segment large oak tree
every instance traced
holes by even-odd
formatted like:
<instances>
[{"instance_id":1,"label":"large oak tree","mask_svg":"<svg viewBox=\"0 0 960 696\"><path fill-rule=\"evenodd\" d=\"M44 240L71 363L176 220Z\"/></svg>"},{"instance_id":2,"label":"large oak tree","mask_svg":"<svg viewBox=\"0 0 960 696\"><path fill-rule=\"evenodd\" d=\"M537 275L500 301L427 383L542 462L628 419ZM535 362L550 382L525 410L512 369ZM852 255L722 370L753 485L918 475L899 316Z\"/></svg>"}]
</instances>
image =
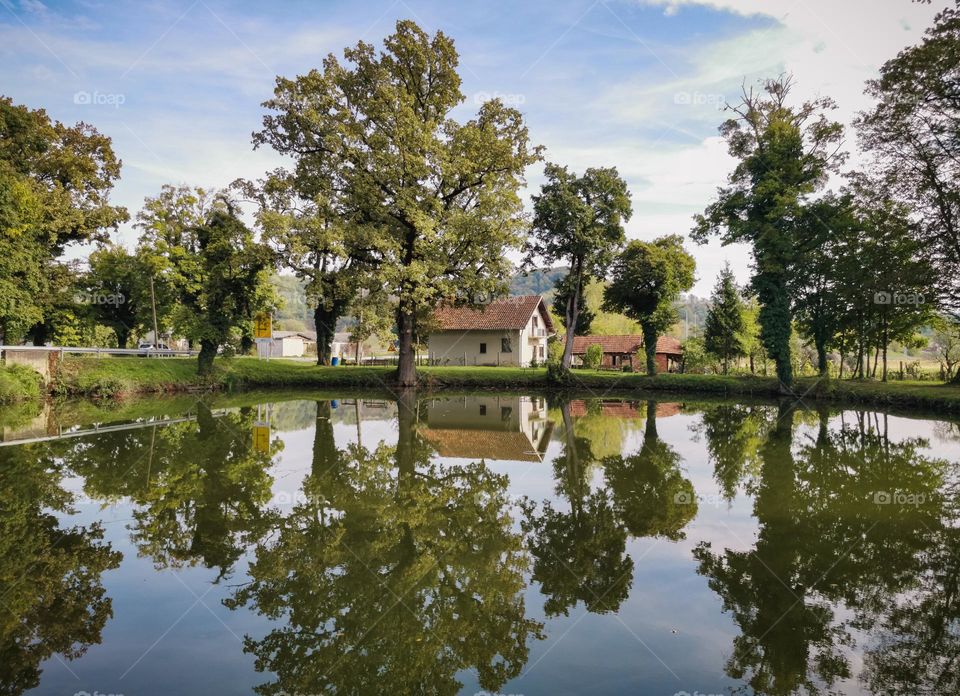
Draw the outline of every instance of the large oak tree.
<instances>
[{"instance_id":1,"label":"large oak tree","mask_svg":"<svg viewBox=\"0 0 960 696\"><path fill-rule=\"evenodd\" d=\"M430 37L412 21L400 21L380 52L364 41L344 51L344 64L331 54L324 60L323 68L292 79L278 77L274 97L263 104L271 112L264 117L263 130L254 135L255 146L267 145L295 159L295 176L320 181L336 200L336 208L342 223L364 229L371 235L377 283L395 297L399 355L398 382L403 386L416 384L415 345L417 317L439 303L504 290L509 265L503 251L521 244L522 208L518 192L525 167L539 159L539 148L531 148L521 114L496 99L485 102L475 117L462 124L450 115L464 100L453 41L441 32Z\"/></svg>"}]
</instances>

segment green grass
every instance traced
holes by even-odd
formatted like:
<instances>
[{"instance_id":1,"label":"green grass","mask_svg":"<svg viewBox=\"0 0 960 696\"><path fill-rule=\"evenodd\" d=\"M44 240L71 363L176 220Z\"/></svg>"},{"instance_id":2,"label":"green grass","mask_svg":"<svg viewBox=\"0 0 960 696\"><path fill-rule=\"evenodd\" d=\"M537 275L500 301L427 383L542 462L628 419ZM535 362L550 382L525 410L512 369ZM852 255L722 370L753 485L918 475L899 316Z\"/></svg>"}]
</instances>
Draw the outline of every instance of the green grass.
<instances>
[{"instance_id":1,"label":"green grass","mask_svg":"<svg viewBox=\"0 0 960 696\"><path fill-rule=\"evenodd\" d=\"M41 390L41 376L35 371L20 365L0 366L0 404L9 404L24 400L40 398Z\"/></svg>"},{"instance_id":2,"label":"green grass","mask_svg":"<svg viewBox=\"0 0 960 696\"><path fill-rule=\"evenodd\" d=\"M67 396L113 397L136 393L148 393L269 388L362 388L383 389L389 385L395 367L318 366L303 361L281 360L261 361L254 358L217 359L213 375L205 379L196 375L196 361L184 359L82 358L67 358L54 389L55 393ZM648 375L607 371L575 370L565 389L585 389L599 395L643 392L686 393L690 392L720 396L778 397L776 380L772 377L674 374ZM960 387L932 382L863 382L802 378L797 381L794 391L806 401L821 400L960 413ZM426 367L419 370L423 387L428 390L467 389L522 389L553 390L559 387L548 382L545 369L500 367Z\"/></svg>"}]
</instances>

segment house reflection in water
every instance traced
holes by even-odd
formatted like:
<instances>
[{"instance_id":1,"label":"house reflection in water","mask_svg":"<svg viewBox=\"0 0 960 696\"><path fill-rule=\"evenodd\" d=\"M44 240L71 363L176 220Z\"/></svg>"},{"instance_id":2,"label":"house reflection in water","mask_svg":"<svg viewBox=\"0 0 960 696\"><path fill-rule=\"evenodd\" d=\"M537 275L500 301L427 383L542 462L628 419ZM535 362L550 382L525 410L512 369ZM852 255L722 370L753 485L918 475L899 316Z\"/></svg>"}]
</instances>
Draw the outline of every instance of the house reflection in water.
<instances>
[{"instance_id":1,"label":"house reflection in water","mask_svg":"<svg viewBox=\"0 0 960 696\"><path fill-rule=\"evenodd\" d=\"M457 458L537 462L543 460L554 424L548 417L546 399L539 397L490 395L454 397L430 399L427 403L426 426L421 425L420 432L424 439L432 445L440 456Z\"/></svg>"}]
</instances>

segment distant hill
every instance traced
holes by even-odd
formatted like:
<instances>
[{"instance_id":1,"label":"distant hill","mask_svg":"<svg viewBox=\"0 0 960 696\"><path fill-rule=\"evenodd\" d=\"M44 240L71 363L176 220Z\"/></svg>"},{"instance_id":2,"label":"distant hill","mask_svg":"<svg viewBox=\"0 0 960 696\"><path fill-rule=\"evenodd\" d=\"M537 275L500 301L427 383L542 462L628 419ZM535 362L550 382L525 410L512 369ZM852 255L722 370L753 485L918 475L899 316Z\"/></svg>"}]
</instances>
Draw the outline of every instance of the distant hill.
<instances>
[{"instance_id":1,"label":"distant hill","mask_svg":"<svg viewBox=\"0 0 960 696\"><path fill-rule=\"evenodd\" d=\"M558 281L565 277L569 269L565 267L558 267L544 269L532 270L527 273L519 273L511 277L509 291L510 296L535 295L547 295L551 293Z\"/></svg>"}]
</instances>

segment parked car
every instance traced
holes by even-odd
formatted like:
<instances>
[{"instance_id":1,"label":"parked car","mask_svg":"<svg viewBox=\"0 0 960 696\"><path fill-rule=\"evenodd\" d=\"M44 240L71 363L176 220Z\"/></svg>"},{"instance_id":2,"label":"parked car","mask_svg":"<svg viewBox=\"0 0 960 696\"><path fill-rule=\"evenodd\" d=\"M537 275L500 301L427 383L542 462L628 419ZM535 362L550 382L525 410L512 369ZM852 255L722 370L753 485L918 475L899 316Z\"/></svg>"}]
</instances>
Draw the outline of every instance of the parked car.
<instances>
[{"instance_id":1,"label":"parked car","mask_svg":"<svg viewBox=\"0 0 960 696\"><path fill-rule=\"evenodd\" d=\"M172 349L162 342L155 344L148 342L143 342L143 341L138 344L138 351L144 355L155 355L167 353L172 353Z\"/></svg>"}]
</instances>

